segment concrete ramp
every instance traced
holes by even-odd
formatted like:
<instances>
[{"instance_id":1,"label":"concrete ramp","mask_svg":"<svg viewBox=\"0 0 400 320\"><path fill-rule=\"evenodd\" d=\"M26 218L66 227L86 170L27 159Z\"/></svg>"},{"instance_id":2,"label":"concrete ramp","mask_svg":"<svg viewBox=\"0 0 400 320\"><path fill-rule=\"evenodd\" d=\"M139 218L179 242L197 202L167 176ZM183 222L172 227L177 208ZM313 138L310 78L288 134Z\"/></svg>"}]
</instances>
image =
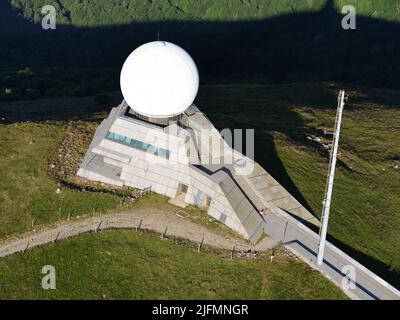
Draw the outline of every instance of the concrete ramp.
<instances>
[{"instance_id":1,"label":"concrete ramp","mask_svg":"<svg viewBox=\"0 0 400 320\"><path fill-rule=\"evenodd\" d=\"M238 153L234 150L230 148L206 116L203 113L195 112L187 118L187 123L194 131L197 138L197 142L203 155L213 163L219 163L224 164L224 167L229 170L229 175L251 202L253 207L258 211L265 208L273 209L278 208L284 210L302 222L311 224L318 227L320 226L319 220L315 217L281 185L264 169L257 163L250 159ZM224 155L230 155L233 160L236 154L240 158L244 159L250 163L254 163L254 170L249 174L242 175L236 174L231 165L225 163ZM211 165L202 163L202 165L214 172L223 165ZM217 142L211 150L208 147L210 136ZM210 129L210 135L202 136L201 129ZM219 158L212 158L216 154Z\"/></svg>"},{"instance_id":2,"label":"concrete ramp","mask_svg":"<svg viewBox=\"0 0 400 320\"><path fill-rule=\"evenodd\" d=\"M319 227L320 223L318 219L314 216L302 205L281 185L266 171L259 164L255 163L255 167L252 174L243 177L248 183L263 203L265 207L272 209L277 208L284 210L301 221L307 222Z\"/></svg>"},{"instance_id":3,"label":"concrete ramp","mask_svg":"<svg viewBox=\"0 0 400 320\"><path fill-rule=\"evenodd\" d=\"M232 176L226 172L221 170L213 174L212 178L218 180L218 183L225 196L235 212L247 234L248 234L249 239L252 243L256 243L264 232L263 226L265 222L259 213L259 210L255 204L242 187L236 176Z\"/></svg>"}]
</instances>

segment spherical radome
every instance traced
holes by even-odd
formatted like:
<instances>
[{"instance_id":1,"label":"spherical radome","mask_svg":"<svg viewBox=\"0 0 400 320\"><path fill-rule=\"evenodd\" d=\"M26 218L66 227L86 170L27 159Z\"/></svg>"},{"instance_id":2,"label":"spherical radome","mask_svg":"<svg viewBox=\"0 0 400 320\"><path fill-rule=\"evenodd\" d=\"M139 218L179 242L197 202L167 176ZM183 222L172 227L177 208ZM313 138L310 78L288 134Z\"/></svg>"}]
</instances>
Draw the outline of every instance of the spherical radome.
<instances>
[{"instance_id":1,"label":"spherical radome","mask_svg":"<svg viewBox=\"0 0 400 320\"><path fill-rule=\"evenodd\" d=\"M127 104L136 112L148 117L163 118L178 115L185 111L193 102L196 96L199 85L199 77L196 65L188 53L180 47L174 44L163 41L157 41L144 44L137 48L129 55L124 64L121 71L120 80L121 91Z\"/></svg>"}]
</instances>

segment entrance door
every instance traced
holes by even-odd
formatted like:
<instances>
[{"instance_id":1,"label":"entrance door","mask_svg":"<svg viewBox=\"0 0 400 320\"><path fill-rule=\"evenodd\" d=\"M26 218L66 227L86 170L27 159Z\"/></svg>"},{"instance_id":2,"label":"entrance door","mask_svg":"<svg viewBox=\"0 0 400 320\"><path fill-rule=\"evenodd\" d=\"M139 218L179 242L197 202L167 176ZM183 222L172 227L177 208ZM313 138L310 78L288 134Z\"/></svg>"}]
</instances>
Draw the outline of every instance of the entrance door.
<instances>
[{"instance_id":1,"label":"entrance door","mask_svg":"<svg viewBox=\"0 0 400 320\"><path fill-rule=\"evenodd\" d=\"M188 186L184 184L179 183L177 191L176 197L169 200L169 202L177 206L184 208L187 206L187 203L185 203L186 194L188 190Z\"/></svg>"},{"instance_id":2,"label":"entrance door","mask_svg":"<svg viewBox=\"0 0 400 320\"><path fill-rule=\"evenodd\" d=\"M178 188L178 192L177 196L184 194L186 194L188 190L188 186L184 184L180 183L179 184Z\"/></svg>"}]
</instances>

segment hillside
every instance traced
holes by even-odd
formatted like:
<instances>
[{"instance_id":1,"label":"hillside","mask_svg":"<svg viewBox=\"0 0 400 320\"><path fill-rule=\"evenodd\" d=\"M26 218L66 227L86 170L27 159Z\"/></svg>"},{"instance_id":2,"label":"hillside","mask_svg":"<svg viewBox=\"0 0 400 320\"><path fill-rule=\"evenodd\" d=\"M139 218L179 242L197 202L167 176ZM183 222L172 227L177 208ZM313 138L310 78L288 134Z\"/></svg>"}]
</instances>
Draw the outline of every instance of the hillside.
<instances>
[{"instance_id":1,"label":"hillside","mask_svg":"<svg viewBox=\"0 0 400 320\"><path fill-rule=\"evenodd\" d=\"M0 4L0 66L12 73L27 67L34 68L68 68L55 75L56 80L72 68L79 68L81 72L79 77L90 86L95 79L86 74L86 68L108 68L114 70L105 72L106 82L117 83L120 67L128 54L140 44L157 39L158 32L161 39L179 44L191 54L198 65L202 81L207 82L214 79L227 78L239 81L260 78L272 82L297 81L338 81L373 86L400 88L400 65L398 57L400 46L399 1L380 1L358 0L357 30L343 30L341 26L341 5L346 1L319 0L273 1L261 0L153 1L58 1L57 30L43 30L40 26L40 7L46 1L32 0L22 1L14 0ZM11 77L10 82L0 83L0 93L4 95L7 88L11 90L16 81ZM44 88L29 88L40 92L40 97L49 96Z\"/></svg>"},{"instance_id":2,"label":"hillside","mask_svg":"<svg viewBox=\"0 0 400 320\"><path fill-rule=\"evenodd\" d=\"M101 0L87 0L83 2L79 0L62 0L55 2L54 6L61 14L59 23L77 26L97 26L102 25L125 24L135 21L142 22L166 20L199 20L210 21L214 20L225 21L253 20L270 18L276 16L295 12L318 11L326 4L326 0L283 0L277 1L255 0L173 0L169 1L157 0L153 1L143 0L136 1L124 0L117 1ZM359 14L366 16L370 16L391 21L399 21L400 2L395 0L370 1L366 0L334 0L335 8L341 8L344 4L357 6ZM11 0L12 6L20 10L27 19L36 22L41 20L40 8L49 3L44 0Z\"/></svg>"},{"instance_id":3,"label":"hillside","mask_svg":"<svg viewBox=\"0 0 400 320\"><path fill-rule=\"evenodd\" d=\"M168 0L63 0L53 1L57 11L57 30L42 30L40 9L48 0L8 0L0 3L0 170L3 174L0 184L0 239L31 230L34 225L43 226L55 223L67 215L86 216L131 208L119 194L80 192L66 187L61 194L54 193L59 185L47 172L49 157L57 157L59 143L70 133L67 129L79 122L90 133L120 99L119 75L122 64L129 53L139 45L158 39L174 42L186 49L194 59L199 69L201 85L195 102L218 128L255 128L256 160L316 216L320 216L328 162L327 151L323 147L331 140L322 134L323 130L332 130L335 117L337 90L345 88L350 97L345 112L329 231L329 240L396 287L400 289L400 126L400 0ZM341 7L345 4L356 4L357 12L357 30L342 30L341 25ZM10 260L19 269L24 262L20 256ZM34 254L46 256L47 248ZM64 251L53 247L56 256ZM17 283L10 275L11 287ZM91 240L82 237L77 243ZM287 297L297 297L286 292Z\"/></svg>"},{"instance_id":4,"label":"hillside","mask_svg":"<svg viewBox=\"0 0 400 320\"><path fill-rule=\"evenodd\" d=\"M208 0L198 1L182 0L164 1L160 0L152 1L145 0L133 1L126 0L116 1L100 0L102 1L90 0L84 2L77 0L70 1L59 1L56 5L62 14L60 23L78 26L92 26L122 24L127 24L133 21L144 22L166 20L234 20L261 19L288 12L312 9L318 9L324 2L320 0L312 1L296 1L286 0L273 2L260 0L252 1L232 0L234 1L223 0L218 1ZM12 0L11 4L22 12L25 18L37 22L41 21L40 8L44 5L48 3L44 0L31 0L27 1L17 0Z\"/></svg>"},{"instance_id":5,"label":"hillside","mask_svg":"<svg viewBox=\"0 0 400 320\"><path fill-rule=\"evenodd\" d=\"M400 141L398 137L400 118L400 92L352 86L347 88L350 99L344 113L339 159L329 230L331 240L346 252L396 286L400 287L400 246L399 241L400 219L400 168ZM332 130L335 114L337 85L333 83L308 83L304 84L257 85L247 84L201 86L196 103L209 117L218 128L255 128L255 159L304 205L308 207L316 216L320 216L328 162L327 155L306 137L318 137L325 143L331 142L321 134L322 130ZM54 191L58 185L45 173L47 159L55 152L66 131L66 121L81 119L91 128L106 114L93 114L89 100L85 98L26 102L24 115L20 115L20 108L11 105L7 114L8 124L0 124L0 169L6 176L0 183L0 235L4 237L31 229L32 218L39 225L58 222L61 207L64 217L71 211L74 215L87 215L93 212L106 212L119 207L120 199L113 195L90 193L78 193L67 188L58 196ZM21 177L21 172L30 177L28 184ZM7 109L0 104L0 114Z\"/></svg>"},{"instance_id":6,"label":"hillside","mask_svg":"<svg viewBox=\"0 0 400 320\"><path fill-rule=\"evenodd\" d=\"M0 259L0 270L2 277L0 284L0 299L179 299L284 299L346 299L345 295L319 273L311 270L306 264L285 255L285 250L277 250L273 264L266 255L256 260L237 259L229 260L229 252L205 249L198 254L192 244L173 240L162 240L154 234L130 231L112 231L82 236L33 250L27 253ZM40 272L42 265L54 264L57 274L56 290L43 290L39 284L43 276Z\"/></svg>"}]
</instances>

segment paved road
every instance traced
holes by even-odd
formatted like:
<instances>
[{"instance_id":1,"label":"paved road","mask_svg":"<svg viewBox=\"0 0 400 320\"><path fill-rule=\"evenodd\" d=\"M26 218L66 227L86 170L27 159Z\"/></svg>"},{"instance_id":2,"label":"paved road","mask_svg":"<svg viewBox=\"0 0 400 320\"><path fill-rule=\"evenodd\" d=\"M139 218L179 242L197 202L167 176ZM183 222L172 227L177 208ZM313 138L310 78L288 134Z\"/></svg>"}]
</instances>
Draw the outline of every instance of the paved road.
<instances>
[{"instance_id":1,"label":"paved road","mask_svg":"<svg viewBox=\"0 0 400 320\"><path fill-rule=\"evenodd\" d=\"M380 300L389 299L400 300L400 291L395 288L383 280L346 254L328 242L325 251L325 258L321 267L317 266L317 254L319 235L314 232L281 209L276 208L274 213L267 214L265 218L266 223L264 230L271 238L282 241L285 246L313 268L318 270L325 276L343 290L351 299ZM347 276L347 272L355 270L355 276ZM343 283L348 286L342 286Z\"/></svg>"}]
</instances>

